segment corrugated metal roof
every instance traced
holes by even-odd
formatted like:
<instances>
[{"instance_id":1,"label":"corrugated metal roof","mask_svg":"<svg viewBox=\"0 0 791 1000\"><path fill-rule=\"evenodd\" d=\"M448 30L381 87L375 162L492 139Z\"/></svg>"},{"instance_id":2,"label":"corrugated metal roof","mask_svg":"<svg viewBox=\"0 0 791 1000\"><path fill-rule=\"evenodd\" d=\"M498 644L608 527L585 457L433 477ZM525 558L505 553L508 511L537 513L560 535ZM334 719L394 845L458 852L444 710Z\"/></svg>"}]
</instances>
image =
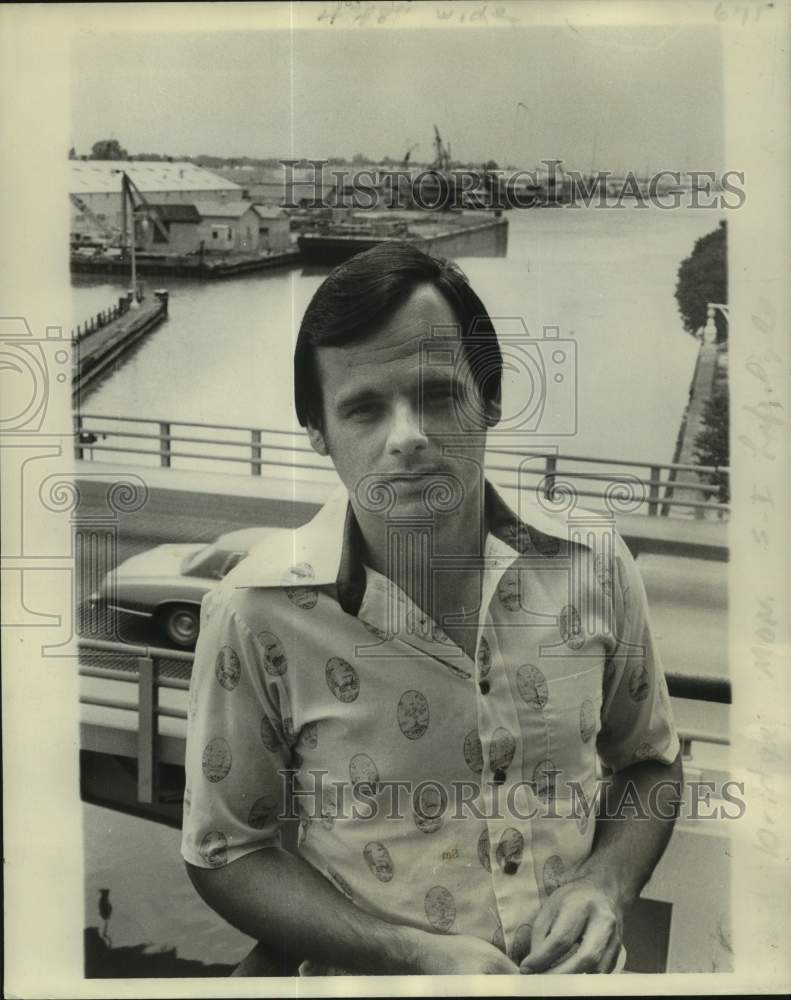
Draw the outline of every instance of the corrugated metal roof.
<instances>
[{"instance_id":1,"label":"corrugated metal roof","mask_svg":"<svg viewBox=\"0 0 791 1000\"><path fill-rule=\"evenodd\" d=\"M252 202L242 201L232 201L230 200L226 202L196 201L196 207L202 218L212 217L231 218L238 218L253 207Z\"/></svg>"},{"instance_id":2,"label":"corrugated metal roof","mask_svg":"<svg viewBox=\"0 0 791 1000\"><path fill-rule=\"evenodd\" d=\"M242 191L238 185L210 171L185 161L171 163L152 161L116 161L77 160L69 162L71 176L70 191L75 194L121 193L121 171L125 171L143 193L187 191L191 192Z\"/></svg>"},{"instance_id":3,"label":"corrugated metal roof","mask_svg":"<svg viewBox=\"0 0 791 1000\"><path fill-rule=\"evenodd\" d=\"M175 222L198 223L201 221L201 217L195 205L191 204L169 203L159 204L148 202L149 206L157 211L160 218L166 222Z\"/></svg>"}]
</instances>

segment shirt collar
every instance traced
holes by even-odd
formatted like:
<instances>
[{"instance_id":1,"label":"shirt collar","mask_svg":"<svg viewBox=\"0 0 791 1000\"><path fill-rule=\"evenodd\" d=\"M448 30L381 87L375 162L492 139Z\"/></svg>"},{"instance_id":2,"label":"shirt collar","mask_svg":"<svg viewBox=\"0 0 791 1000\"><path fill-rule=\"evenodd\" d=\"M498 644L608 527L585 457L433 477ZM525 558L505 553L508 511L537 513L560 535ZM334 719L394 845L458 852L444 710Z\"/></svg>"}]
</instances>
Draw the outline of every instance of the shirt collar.
<instances>
[{"instance_id":1,"label":"shirt collar","mask_svg":"<svg viewBox=\"0 0 791 1000\"><path fill-rule=\"evenodd\" d=\"M332 587L343 611L357 616L365 592L366 576L363 561L364 544L361 531L345 490L340 488L309 522L296 530L278 529L253 548L248 555L227 577L228 584L238 588L255 587ZM561 516L548 513L532 502L523 517L516 513L488 480L485 484L485 509L488 531L518 555L554 556L561 553L569 538L568 524Z\"/></svg>"}]
</instances>

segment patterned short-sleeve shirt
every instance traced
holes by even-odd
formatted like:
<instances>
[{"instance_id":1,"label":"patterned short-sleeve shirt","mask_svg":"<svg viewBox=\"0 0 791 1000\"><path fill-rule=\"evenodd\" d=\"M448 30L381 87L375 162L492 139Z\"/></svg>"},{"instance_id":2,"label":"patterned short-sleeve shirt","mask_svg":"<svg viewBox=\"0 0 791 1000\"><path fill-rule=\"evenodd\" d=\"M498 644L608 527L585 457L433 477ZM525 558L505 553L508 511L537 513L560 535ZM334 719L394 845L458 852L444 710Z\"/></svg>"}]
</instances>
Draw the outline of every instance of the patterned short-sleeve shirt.
<instances>
[{"instance_id":1,"label":"patterned short-sleeve shirt","mask_svg":"<svg viewBox=\"0 0 791 1000\"><path fill-rule=\"evenodd\" d=\"M190 693L182 854L194 866L219 867L277 842L285 801L284 771L294 770L294 801L300 818L298 852L361 909L389 920L436 932L472 934L492 942L519 962L529 948L531 924L544 901L591 851L595 820L594 799L602 764L615 771L647 758L671 764L679 750L664 677L649 628L644 587L633 559L616 531L593 516L583 529L539 509L520 519L487 483L482 599L472 660L392 582L355 560L357 527L345 494L333 498L306 527L263 541L204 601Z\"/></svg>"}]
</instances>

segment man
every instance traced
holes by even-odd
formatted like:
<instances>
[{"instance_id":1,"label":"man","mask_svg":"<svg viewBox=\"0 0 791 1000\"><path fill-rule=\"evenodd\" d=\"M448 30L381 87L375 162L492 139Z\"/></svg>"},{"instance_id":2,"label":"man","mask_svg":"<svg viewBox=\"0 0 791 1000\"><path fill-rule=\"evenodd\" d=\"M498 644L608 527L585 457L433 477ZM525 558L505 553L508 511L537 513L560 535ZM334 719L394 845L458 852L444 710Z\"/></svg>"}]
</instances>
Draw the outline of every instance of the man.
<instances>
[{"instance_id":1,"label":"man","mask_svg":"<svg viewBox=\"0 0 791 1000\"><path fill-rule=\"evenodd\" d=\"M219 914L260 943L236 974L285 972L381 974L563 973L612 971L622 963L622 920L667 846L675 813L667 804L680 779L679 747L646 616L644 588L622 539L598 526L572 541L567 522L534 504L524 517L512 510L483 475L487 435L500 419L502 358L494 328L482 303L458 270L405 244L380 245L336 268L317 291L303 319L295 351L296 410L316 452L331 457L344 488L306 527L263 543L205 599L192 683L182 852L199 893ZM297 851L284 851L279 841L287 771L294 770L300 826ZM612 773L598 816L589 819L602 761Z\"/></svg>"}]
</instances>

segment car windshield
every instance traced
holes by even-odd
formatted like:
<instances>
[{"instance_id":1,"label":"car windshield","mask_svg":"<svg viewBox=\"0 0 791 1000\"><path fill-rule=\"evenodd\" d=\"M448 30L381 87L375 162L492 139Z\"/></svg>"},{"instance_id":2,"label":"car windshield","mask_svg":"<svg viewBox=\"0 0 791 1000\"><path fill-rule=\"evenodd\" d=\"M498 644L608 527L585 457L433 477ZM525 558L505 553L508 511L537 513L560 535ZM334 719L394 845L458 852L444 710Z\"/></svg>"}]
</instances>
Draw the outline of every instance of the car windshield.
<instances>
[{"instance_id":1,"label":"car windshield","mask_svg":"<svg viewBox=\"0 0 791 1000\"><path fill-rule=\"evenodd\" d=\"M221 579L225 572L227 572L226 565L230 554L227 550L218 548L214 545L208 545L185 557L181 566L181 575L196 576L212 579Z\"/></svg>"}]
</instances>

